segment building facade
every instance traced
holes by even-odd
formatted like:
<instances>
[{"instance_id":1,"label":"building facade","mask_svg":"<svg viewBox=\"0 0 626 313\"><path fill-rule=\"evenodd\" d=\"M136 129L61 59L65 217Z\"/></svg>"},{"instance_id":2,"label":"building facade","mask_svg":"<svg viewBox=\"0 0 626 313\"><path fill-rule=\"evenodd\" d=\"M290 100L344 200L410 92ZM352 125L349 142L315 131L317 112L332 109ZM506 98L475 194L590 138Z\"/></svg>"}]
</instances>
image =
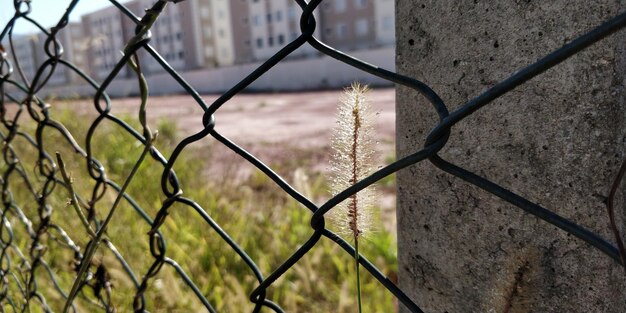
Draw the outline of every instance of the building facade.
<instances>
[{"instance_id":1,"label":"building facade","mask_svg":"<svg viewBox=\"0 0 626 313\"><path fill-rule=\"evenodd\" d=\"M23 74L28 83L32 81L39 66L37 65L35 57L35 51L36 47L35 42L36 35L29 35L25 36L14 36L12 41L7 40L6 49L9 60L12 64L13 68L12 79L18 81L22 80L17 78ZM19 70L19 69L21 69L21 74Z\"/></svg>"},{"instance_id":2,"label":"building facade","mask_svg":"<svg viewBox=\"0 0 626 313\"><path fill-rule=\"evenodd\" d=\"M236 17L239 11L232 11L230 0L193 0L189 3L198 8L192 12L197 12L197 22L192 29L196 37L196 42L200 43L199 47L200 62L201 66L208 68L234 65L236 57L235 53L233 25L233 17Z\"/></svg>"},{"instance_id":3,"label":"building facade","mask_svg":"<svg viewBox=\"0 0 626 313\"><path fill-rule=\"evenodd\" d=\"M111 6L83 16L81 22L83 29L85 38L89 38L86 44L87 58L87 63L91 76L99 80L105 79L111 72L122 57L121 52L124 48L125 42L124 30L122 24L122 13L115 7ZM123 67L118 75L127 76L127 68Z\"/></svg>"},{"instance_id":4,"label":"building facade","mask_svg":"<svg viewBox=\"0 0 626 313\"><path fill-rule=\"evenodd\" d=\"M65 56L65 47L69 42L66 37L70 35L68 32L59 31L55 36L56 41L51 41L47 44L48 35L40 33L32 37L34 61L38 68L46 64L46 66L41 73L41 77L38 78L38 84L42 82L42 80L47 79L47 84L52 85L61 85L69 82L69 70L65 65L58 63L55 64L53 69L53 62L47 62L54 56L56 52L60 52L61 59ZM51 54L49 56L47 52Z\"/></svg>"},{"instance_id":5,"label":"building facade","mask_svg":"<svg viewBox=\"0 0 626 313\"><path fill-rule=\"evenodd\" d=\"M321 26L323 29L323 41L329 45L341 50L353 50L366 49L372 47L375 42L375 17L374 0L335 0L331 2L323 2L321 6Z\"/></svg>"},{"instance_id":6,"label":"building facade","mask_svg":"<svg viewBox=\"0 0 626 313\"><path fill-rule=\"evenodd\" d=\"M32 84L36 74L44 64L47 64L41 73L37 81L37 85L41 84L43 80L47 80L46 85L54 86L76 82L82 80L78 74L69 67L61 62L59 62L53 67L50 61L57 51L60 53L60 59L68 62L83 70L89 67L85 62L86 53L81 45L82 29L80 23L70 23L56 34L55 41L51 41L47 43L49 36L44 33L39 33L26 36L14 36L12 42L12 48L9 40L5 42L6 51L10 61L13 63L14 69L13 75L20 75L18 65L27 80L28 84ZM16 60L13 56L19 56Z\"/></svg>"},{"instance_id":7,"label":"building facade","mask_svg":"<svg viewBox=\"0 0 626 313\"><path fill-rule=\"evenodd\" d=\"M250 43L253 59L256 61L267 59L283 48L290 42L296 39L301 33L299 24L301 13L300 7L293 0L248 0L249 9L248 12L248 20L250 35ZM290 55L290 57L311 57L317 55L317 50L307 45L305 45ZM315 35L319 36L319 26L316 30ZM317 20L319 20L318 13L313 13Z\"/></svg>"},{"instance_id":8,"label":"building facade","mask_svg":"<svg viewBox=\"0 0 626 313\"><path fill-rule=\"evenodd\" d=\"M198 44L192 37L191 39L193 26L189 20L195 18L191 12L189 1L185 1L177 5L169 5L165 8L150 30L151 36L150 44L167 63L175 70L184 70L199 66L196 61L194 45ZM154 57L148 55L146 51L140 50L138 54L141 62L143 72L148 75L152 73L158 73L164 70ZM145 9L150 8L155 2L151 0L135 0L124 4L128 9L141 19L145 13ZM135 36L136 24L130 18L124 18L122 25L124 34L124 42L128 42Z\"/></svg>"},{"instance_id":9,"label":"building facade","mask_svg":"<svg viewBox=\"0 0 626 313\"><path fill-rule=\"evenodd\" d=\"M230 2L229 0L231 16L231 25L233 34L234 60L234 64L244 64L253 62L254 60L251 43L252 39L250 29L250 11L249 0L235 0Z\"/></svg>"},{"instance_id":10,"label":"building facade","mask_svg":"<svg viewBox=\"0 0 626 313\"><path fill-rule=\"evenodd\" d=\"M150 45L169 66L178 71L223 67L267 60L301 35L300 24L302 10L294 0L188 0L168 4L151 29ZM64 48L62 58L82 69L99 82L109 76L122 57L125 46L135 35L136 23L116 7L111 6L83 16L81 22L69 24L57 33L57 40ZM313 12L317 23L315 36L334 48L347 51L369 49L395 44L394 0L334 0L324 2ZM42 34L14 38L15 54L20 56L20 66L26 76L31 80L39 65L49 58L43 47L48 36ZM82 81L81 77L65 66L58 66L49 81L51 85ZM138 53L144 75L164 72L163 67L143 48ZM154 0L133 0L122 4L139 18L145 16L145 9L154 5ZM319 56L319 52L306 43L288 57L291 58L307 58ZM117 75L121 77L135 76L128 66L123 66Z\"/></svg>"}]
</instances>

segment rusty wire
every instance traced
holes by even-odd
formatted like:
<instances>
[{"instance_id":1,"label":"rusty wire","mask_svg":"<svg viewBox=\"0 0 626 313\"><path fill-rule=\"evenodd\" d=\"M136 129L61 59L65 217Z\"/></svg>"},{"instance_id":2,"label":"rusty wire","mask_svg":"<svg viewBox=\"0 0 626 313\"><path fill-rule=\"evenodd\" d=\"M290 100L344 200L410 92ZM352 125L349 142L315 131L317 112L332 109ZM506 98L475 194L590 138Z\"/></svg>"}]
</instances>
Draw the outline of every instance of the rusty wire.
<instances>
[{"instance_id":1,"label":"rusty wire","mask_svg":"<svg viewBox=\"0 0 626 313\"><path fill-rule=\"evenodd\" d=\"M29 16L32 2L25 0L13 0L15 13L0 34L0 42L9 41L8 47L0 47L0 112L3 170L0 179L2 202L0 228L0 301L2 308L10 307L15 311L26 311L36 305L46 312L52 311L45 296L38 288L42 279L51 282L59 296L66 299L66 311L78 311L70 300L79 295L104 312L115 312L115 307L111 300L112 285L106 266L92 257L98 247L111 251L137 289L133 303L135 312L146 312L146 293L153 279L164 266L171 266L210 313L216 311L192 279L176 261L167 256L167 247L160 229L174 204L181 204L194 210L247 265L259 284L249 297L256 313L264 307L275 312L283 312L279 304L267 298L267 289L291 268L324 237L333 241L353 258L355 252L352 245L325 227L325 214L348 197L402 168L426 160L445 171L481 188L587 242L622 265L623 259L616 247L596 234L486 179L442 159L436 153L446 145L451 127L500 96L625 26L626 13L622 13L513 75L451 112L434 90L422 82L366 63L326 45L313 36L317 25L313 13L323 0L294 0L302 10L300 22L301 34L210 105L206 104L199 95L159 54L150 44L150 28L166 6L183 0L158 0L142 17L138 17L116 0L109 1L137 26L136 34L126 45L121 58L101 85L63 57L63 47L55 35L68 24L69 16L79 0L72 0L65 13L55 26L47 30ZM417 90L432 104L440 119L427 138L424 148L382 168L370 176L358 182L319 206L296 190L268 166L217 131L214 114L233 97L298 48L306 44L337 60L379 77ZM312 236L266 277L251 257L217 224L200 204L183 196L182 187L173 169L180 154L192 143L205 139L209 135L254 165L290 196L311 211ZM203 129L179 142L168 159L152 143L153 135L145 122L145 114L141 123L143 130L139 131L111 113L111 101L106 92L108 86L124 67L130 66L136 73L140 87L146 84L136 55L139 49L155 60L182 86L203 110ZM144 154L162 165L161 190L166 199L152 220L125 189L132 176L120 184L108 178L104 166L93 155L91 148L94 132L104 120L112 121L144 145ZM50 115L49 106L37 95L58 67L65 67L78 75L95 90L93 99L98 116L89 129L85 146L78 144L70 132ZM116 202L125 201L133 207L150 227L149 238L152 265L139 278L104 232L110 216L103 220L97 218L95 207L110 187L118 194ZM26 76L13 47L13 27L19 19L33 24L46 36L45 51L48 58L40 64L32 79ZM53 158L46 146L53 144L44 140L44 132L59 133L84 161L87 172L95 183L90 199L81 199L74 191L71 180L60 157ZM48 198L57 187L70 195L71 203L82 219L83 233L67 232L51 219L53 208ZM76 277L71 292L59 285L56 271L44 259L50 240L54 240L71 253ZM359 263L387 289L411 312L423 311L364 256L359 256ZM37 151L35 177L26 169L14 146L17 137ZM14 199L10 181L19 181L31 199L30 203L20 203ZM20 117L27 113L37 124L35 137L19 130ZM28 234L29 250L24 252L17 246L13 230L22 226ZM88 235L90 240L83 250L71 237ZM26 214L21 205L35 206L36 214ZM148 95L144 89L140 88L143 109ZM11 116L7 115L9 105L17 106ZM12 54L14 63L7 57ZM12 224L16 219L21 225Z\"/></svg>"}]
</instances>

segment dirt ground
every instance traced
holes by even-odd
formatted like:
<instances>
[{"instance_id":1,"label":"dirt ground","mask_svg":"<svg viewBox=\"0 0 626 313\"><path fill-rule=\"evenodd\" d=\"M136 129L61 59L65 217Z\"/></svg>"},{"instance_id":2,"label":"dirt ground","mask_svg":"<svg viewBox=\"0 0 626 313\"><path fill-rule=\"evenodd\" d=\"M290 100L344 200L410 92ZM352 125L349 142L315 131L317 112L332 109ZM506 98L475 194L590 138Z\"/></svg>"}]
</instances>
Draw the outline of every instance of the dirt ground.
<instances>
[{"instance_id":1,"label":"dirt ground","mask_svg":"<svg viewBox=\"0 0 626 313\"><path fill-rule=\"evenodd\" d=\"M317 92L254 94L242 94L236 96L224 104L215 114L217 132L246 147L270 146L278 148L283 145L292 146L305 149L318 149L328 146L332 128L334 127L336 110L341 91L321 91ZM148 104L148 117L153 120L164 118L174 119L183 134L192 134L202 129L202 108L189 96L151 97ZM380 151L393 151L393 143L395 139L395 89L370 90L369 96L372 106L377 114L376 132ZM139 101L135 98L126 98L112 100L113 113L120 112L135 114ZM208 105L217 99L218 95L206 95L202 97Z\"/></svg>"},{"instance_id":2,"label":"dirt ground","mask_svg":"<svg viewBox=\"0 0 626 313\"><path fill-rule=\"evenodd\" d=\"M314 155L327 153L335 118L338 103L342 90L311 92L289 93L241 94L229 100L215 113L216 123L215 129L220 133L268 163L278 163L286 157L282 155L290 149L295 149L301 152L308 152ZM190 96L184 95L161 97L150 97L147 106L147 113L150 124L154 126L159 119L175 120L181 138L194 134L202 129L202 109ZM376 146L382 161L394 157L395 129L395 91L391 88L370 90L368 96L376 115ZM112 113L116 115L122 114L133 116L137 114L139 103L137 98L112 99ZM92 100L82 100L69 103L73 108L86 112L95 112ZM218 98L218 95L202 95L203 100L209 105ZM208 145L216 141L209 136L193 145ZM313 164L315 170L324 172L325 164ZM327 161L321 156L320 162Z\"/></svg>"}]
</instances>

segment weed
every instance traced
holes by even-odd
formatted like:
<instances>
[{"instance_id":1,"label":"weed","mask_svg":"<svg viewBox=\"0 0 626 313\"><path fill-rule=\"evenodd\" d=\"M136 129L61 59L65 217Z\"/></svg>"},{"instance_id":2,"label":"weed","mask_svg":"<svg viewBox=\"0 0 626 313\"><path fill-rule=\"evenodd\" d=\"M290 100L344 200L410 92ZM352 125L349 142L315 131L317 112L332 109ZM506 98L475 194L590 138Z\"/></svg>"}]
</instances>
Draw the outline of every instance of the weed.
<instances>
[{"instance_id":1,"label":"weed","mask_svg":"<svg viewBox=\"0 0 626 313\"><path fill-rule=\"evenodd\" d=\"M373 130L373 120L366 97L367 87L355 83L346 90L340 102L338 116L332 144L333 152L331 167L333 175L333 181L331 185L333 194L337 194L371 174L373 170L373 144L372 140ZM354 257L356 276L357 300L358 312L362 312L361 288L359 268L359 238L370 230L372 218L371 208L375 197L374 191L370 188L352 195L336 207L331 215L340 231L351 236L354 241L355 252Z\"/></svg>"}]
</instances>

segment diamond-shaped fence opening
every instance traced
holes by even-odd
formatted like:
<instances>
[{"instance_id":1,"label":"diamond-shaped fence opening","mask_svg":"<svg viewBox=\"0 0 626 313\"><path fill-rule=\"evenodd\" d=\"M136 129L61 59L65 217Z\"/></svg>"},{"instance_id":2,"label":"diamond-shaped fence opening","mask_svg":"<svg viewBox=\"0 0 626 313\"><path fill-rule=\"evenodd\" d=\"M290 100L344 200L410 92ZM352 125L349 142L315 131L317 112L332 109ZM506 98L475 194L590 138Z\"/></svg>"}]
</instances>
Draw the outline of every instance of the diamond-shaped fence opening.
<instances>
[{"instance_id":1,"label":"diamond-shaped fence opening","mask_svg":"<svg viewBox=\"0 0 626 313\"><path fill-rule=\"evenodd\" d=\"M134 15L124 4L110 0L126 22L137 26L126 42L114 44L123 53L100 69L106 74L100 83L73 63L67 61L60 33L67 26L69 16L79 0L71 1L65 14L49 31L29 17L31 5L38 5L25 0L14 0L14 14L1 32L0 91L2 154L2 202L0 230L0 300L3 310L26 311L35 307L52 312L51 303L63 303L68 311L115 311L114 299L116 284L131 284L134 294L120 295L129 300L137 313L146 311L148 302L167 302L160 290L171 287L167 277L177 276L199 304L214 313L216 303L209 302L211 290L219 287L202 285L203 277L192 277L185 272L185 265L169 257L164 228L173 215L186 213L186 217L205 225L213 240L222 241L220 253L231 258L228 262L247 269L256 286L248 298L252 310L284 311L271 297L272 287L322 242L332 242L350 258L355 256L355 248L328 228L324 216L342 201L380 180L407 166L427 160L446 171L482 188L591 244L619 263L623 264L624 250L621 244L617 248L597 235L499 186L439 158L436 153L445 146L452 126L491 101L598 41L626 26L626 12L615 17L506 79L451 113L434 90L416 79L398 74L361 61L318 40L315 36L317 26L315 16L325 0L294 0L299 9L301 32L279 51L213 102L207 104L170 64L150 43L153 39L151 29L158 19L168 18L163 9L183 1L157 1L140 17ZM436 109L441 119L429 135L423 148L384 167L319 205L295 189L271 168L219 132L219 123L214 116L228 101L302 46L312 47L323 54L375 76L419 91ZM308 237L266 274L234 237L223 229L209 210L183 193L185 187L176 174L176 167L190 165L177 163L189 146L201 140L223 145L246 160L308 213ZM158 138L146 122L148 85L142 69L148 65L161 68L193 98L204 113L197 117L204 129L177 142L173 151L163 153L157 149ZM96 115L94 119L74 120L79 126L62 124L52 106L37 94L61 72L68 72L91 87ZM140 107L139 118L131 120L111 113L113 103L107 94L107 89L118 75L136 76ZM119 161L127 170L126 176L109 176L95 147L115 149L115 140L138 141L142 149L127 152L127 159ZM12 32L17 22L35 24L40 30L39 50L45 51L37 64L29 63L20 51L27 49ZM146 244L132 252L118 250L106 231L112 223L126 223L115 229L136 227L146 232ZM415 313L423 311L363 255L357 260L365 270L397 299L400 305ZM134 177L147 171L158 174L146 182L157 187L158 208L144 208L133 198L132 183ZM136 219L123 221L113 218L115 210L132 210ZM61 220L56 210L75 210L75 220ZM106 127L115 129L115 137L100 138L97 134ZM140 273L131 265L130 259L145 260L144 271ZM91 189L88 193L75 192L78 184ZM79 170L88 181L70 178ZM614 186L618 186L624 171L622 167ZM27 117L34 122L34 126L24 125ZM73 298L80 298L81 305L74 305ZM171 274L165 278L158 275L165 271ZM55 153L63 144L65 153ZM87 138L83 144L73 138ZM95 42L105 42L97 38L88 38Z\"/></svg>"}]
</instances>

